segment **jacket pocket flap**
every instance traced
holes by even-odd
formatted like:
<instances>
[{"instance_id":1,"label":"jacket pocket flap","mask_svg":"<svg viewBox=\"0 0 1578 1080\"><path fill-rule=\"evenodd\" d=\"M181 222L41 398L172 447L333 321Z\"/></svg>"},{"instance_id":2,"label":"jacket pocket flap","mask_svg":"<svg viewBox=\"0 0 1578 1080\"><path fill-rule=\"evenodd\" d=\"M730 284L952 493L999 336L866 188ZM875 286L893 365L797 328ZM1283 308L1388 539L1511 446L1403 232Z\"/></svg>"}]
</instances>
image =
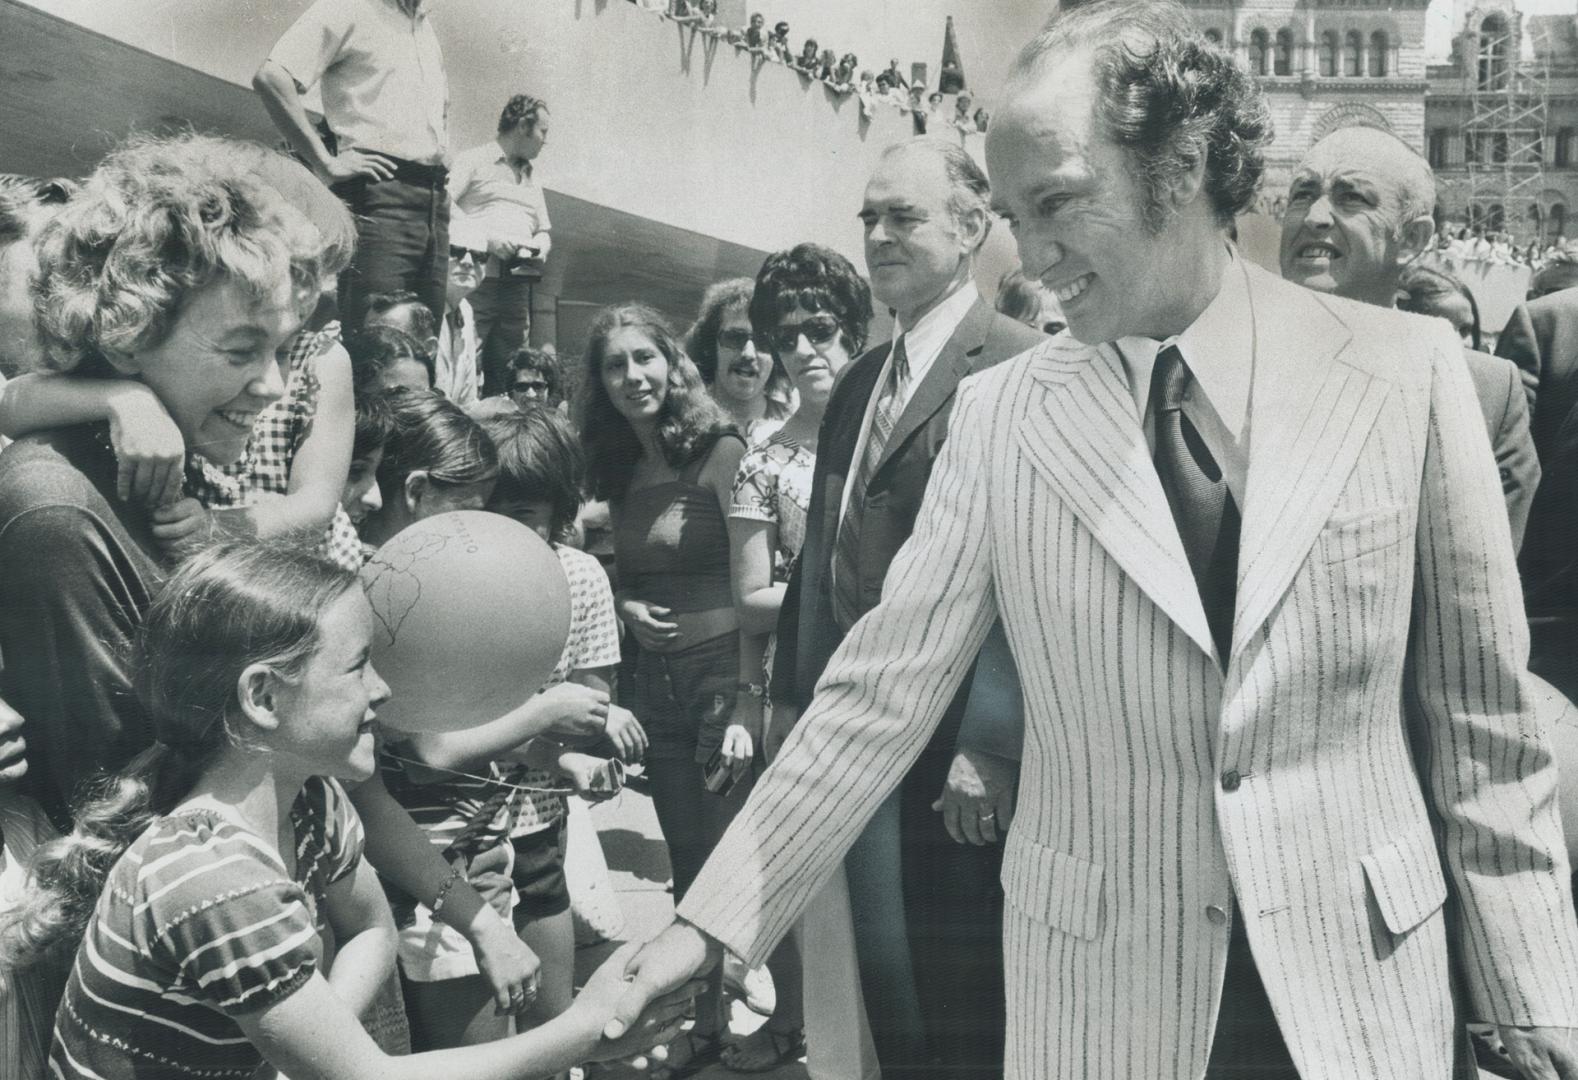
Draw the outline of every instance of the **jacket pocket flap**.
<instances>
[{"instance_id":1,"label":"jacket pocket flap","mask_svg":"<svg viewBox=\"0 0 1578 1080\"><path fill-rule=\"evenodd\" d=\"M1427 827L1394 843L1375 849L1360 859L1373 896L1387 928L1394 934L1401 935L1419 925L1442 906L1446 898L1447 890L1433 834Z\"/></svg>"},{"instance_id":2,"label":"jacket pocket flap","mask_svg":"<svg viewBox=\"0 0 1578 1080\"><path fill-rule=\"evenodd\" d=\"M1002 881L1007 900L1026 914L1081 939L1095 939L1100 929L1103 867L1031 841L1021 841L1003 862Z\"/></svg>"}]
</instances>

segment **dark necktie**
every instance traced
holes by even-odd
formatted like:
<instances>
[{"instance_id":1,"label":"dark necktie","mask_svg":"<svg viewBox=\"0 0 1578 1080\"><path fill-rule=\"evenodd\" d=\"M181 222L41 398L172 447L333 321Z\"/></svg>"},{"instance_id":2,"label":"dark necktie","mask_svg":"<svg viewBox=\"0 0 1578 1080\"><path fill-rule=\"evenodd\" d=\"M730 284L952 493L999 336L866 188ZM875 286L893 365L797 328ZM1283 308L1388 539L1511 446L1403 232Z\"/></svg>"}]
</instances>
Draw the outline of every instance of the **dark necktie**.
<instances>
[{"instance_id":1,"label":"dark necktie","mask_svg":"<svg viewBox=\"0 0 1578 1080\"><path fill-rule=\"evenodd\" d=\"M837 623L846 630L861 616L859 568L860 537L867 486L902 413L910 375L903 335L894 344L890 368L873 413L871 430L867 438L863 453L849 480L849 496L836 538L833 566L833 614Z\"/></svg>"},{"instance_id":2,"label":"dark necktie","mask_svg":"<svg viewBox=\"0 0 1578 1080\"><path fill-rule=\"evenodd\" d=\"M1178 349L1170 345L1158 354L1152 376L1151 397L1155 419L1155 464L1203 603L1212 636L1224 666L1230 650L1241 518L1220 467L1182 408L1185 393L1194 380Z\"/></svg>"},{"instance_id":3,"label":"dark necktie","mask_svg":"<svg viewBox=\"0 0 1578 1080\"><path fill-rule=\"evenodd\" d=\"M465 323L464 310L457 305L446 310L445 317L445 321L448 326L453 332L457 332L464 328Z\"/></svg>"}]
</instances>

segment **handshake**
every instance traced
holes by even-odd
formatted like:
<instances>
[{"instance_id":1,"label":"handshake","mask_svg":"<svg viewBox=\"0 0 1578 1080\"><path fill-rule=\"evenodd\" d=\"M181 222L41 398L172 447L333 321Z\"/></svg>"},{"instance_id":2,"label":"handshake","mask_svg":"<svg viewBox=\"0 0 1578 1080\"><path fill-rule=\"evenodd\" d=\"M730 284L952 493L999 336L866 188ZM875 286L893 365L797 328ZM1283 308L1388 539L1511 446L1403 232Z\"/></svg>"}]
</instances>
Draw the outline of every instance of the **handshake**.
<instances>
[{"instance_id":1,"label":"handshake","mask_svg":"<svg viewBox=\"0 0 1578 1080\"><path fill-rule=\"evenodd\" d=\"M722 957L721 945L692 926L676 920L640 949L630 946L620 949L600 968L575 1002L578 1007L584 1002L603 1016L601 1057L625 1057L639 1068L645 1064L641 1050L672 1038L678 1031L677 1015L683 1016L683 1006L700 988L692 981L716 965ZM661 1049L649 1057L654 1064L664 1059Z\"/></svg>"}]
</instances>

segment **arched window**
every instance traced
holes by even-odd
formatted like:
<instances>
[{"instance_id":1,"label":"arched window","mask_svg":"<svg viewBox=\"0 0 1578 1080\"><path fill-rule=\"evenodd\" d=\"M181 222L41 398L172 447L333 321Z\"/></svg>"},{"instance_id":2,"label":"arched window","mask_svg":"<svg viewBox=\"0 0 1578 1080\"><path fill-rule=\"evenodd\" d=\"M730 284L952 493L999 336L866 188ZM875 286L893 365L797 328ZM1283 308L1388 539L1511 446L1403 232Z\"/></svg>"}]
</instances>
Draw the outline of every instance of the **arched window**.
<instances>
[{"instance_id":1,"label":"arched window","mask_svg":"<svg viewBox=\"0 0 1578 1080\"><path fill-rule=\"evenodd\" d=\"M1447 145L1450 132L1445 128L1437 128L1430 131L1428 145L1428 162L1432 168L1441 168L1446 164L1447 154Z\"/></svg>"},{"instance_id":2,"label":"arched window","mask_svg":"<svg viewBox=\"0 0 1578 1080\"><path fill-rule=\"evenodd\" d=\"M1477 203L1471 203L1468 208L1468 219L1471 230L1477 229L1483 225L1484 216L1481 205Z\"/></svg>"},{"instance_id":3,"label":"arched window","mask_svg":"<svg viewBox=\"0 0 1578 1080\"><path fill-rule=\"evenodd\" d=\"M1267 76L1270 72L1270 50L1269 37L1266 31L1262 29L1256 29L1250 34L1249 51L1249 64L1251 72L1258 76Z\"/></svg>"},{"instance_id":4,"label":"arched window","mask_svg":"<svg viewBox=\"0 0 1578 1080\"><path fill-rule=\"evenodd\" d=\"M1339 34L1335 31L1327 31L1321 35L1319 43L1318 70L1321 77L1334 77L1338 75L1339 53Z\"/></svg>"},{"instance_id":5,"label":"arched window","mask_svg":"<svg viewBox=\"0 0 1578 1080\"><path fill-rule=\"evenodd\" d=\"M1486 217L1486 225L1487 231L1496 232L1504 231L1505 225L1505 214L1503 206L1498 203L1489 205Z\"/></svg>"},{"instance_id":6,"label":"arched window","mask_svg":"<svg viewBox=\"0 0 1578 1080\"><path fill-rule=\"evenodd\" d=\"M1493 133L1491 160L1493 164L1507 164L1509 157L1508 133L1502 131Z\"/></svg>"},{"instance_id":7,"label":"arched window","mask_svg":"<svg viewBox=\"0 0 1578 1080\"><path fill-rule=\"evenodd\" d=\"M1565 208L1563 204L1558 203L1551 206L1549 213L1549 232L1552 239L1565 236Z\"/></svg>"},{"instance_id":8,"label":"arched window","mask_svg":"<svg viewBox=\"0 0 1578 1080\"><path fill-rule=\"evenodd\" d=\"M1276 35L1273 73L1280 76L1292 75L1294 43L1293 34L1291 30L1285 28L1278 31Z\"/></svg>"},{"instance_id":9,"label":"arched window","mask_svg":"<svg viewBox=\"0 0 1578 1080\"><path fill-rule=\"evenodd\" d=\"M1212 44L1220 46L1222 44L1223 38L1221 31L1215 28L1209 28L1204 31L1204 35Z\"/></svg>"},{"instance_id":10,"label":"arched window","mask_svg":"<svg viewBox=\"0 0 1578 1080\"><path fill-rule=\"evenodd\" d=\"M1558 130L1556 141L1554 164L1558 167L1569 167L1573 165L1574 129L1570 127L1565 127Z\"/></svg>"},{"instance_id":11,"label":"arched window","mask_svg":"<svg viewBox=\"0 0 1578 1080\"><path fill-rule=\"evenodd\" d=\"M1362 60L1363 40L1362 34L1355 30L1347 33L1343 55L1343 75L1351 77L1357 77L1363 74Z\"/></svg>"},{"instance_id":12,"label":"arched window","mask_svg":"<svg viewBox=\"0 0 1578 1080\"><path fill-rule=\"evenodd\" d=\"M1478 86L1484 90L1500 90L1506 87L1506 69L1509 41L1507 23L1500 14L1491 14L1484 19L1480 27L1478 57Z\"/></svg>"},{"instance_id":13,"label":"arched window","mask_svg":"<svg viewBox=\"0 0 1578 1080\"><path fill-rule=\"evenodd\" d=\"M1388 74L1389 52L1389 42L1388 35L1383 31L1375 31L1370 38L1369 73L1370 77L1383 77Z\"/></svg>"}]
</instances>

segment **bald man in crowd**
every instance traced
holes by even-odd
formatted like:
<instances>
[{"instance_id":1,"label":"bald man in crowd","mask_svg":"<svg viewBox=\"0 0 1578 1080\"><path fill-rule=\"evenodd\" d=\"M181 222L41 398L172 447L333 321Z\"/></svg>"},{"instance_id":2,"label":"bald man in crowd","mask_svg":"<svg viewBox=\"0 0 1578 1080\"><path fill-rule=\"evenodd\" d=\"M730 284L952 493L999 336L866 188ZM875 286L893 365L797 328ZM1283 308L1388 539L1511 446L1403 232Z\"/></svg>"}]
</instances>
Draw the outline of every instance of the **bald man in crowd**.
<instances>
[{"instance_id":1,"label":"bald man in crowd","mask_svg":"<svg viewBox=\"0 0 1578 1080\"><path fill-rule=\"evenodd\" d=\"M1403 271L1431 247L1434 229L1435 180L1427 161L1394 134L1371 127L1341 128L1317 142L1294 171L1282 224L1280 261L1283 278L1314 290L1386 308L1394 308ZM1516 364L1500 357L1465 348L1464 353L1497 460L1515 548L1520 547L1541 473L1531 433L1527 405Z\"/></svg>"}]
</instances>

